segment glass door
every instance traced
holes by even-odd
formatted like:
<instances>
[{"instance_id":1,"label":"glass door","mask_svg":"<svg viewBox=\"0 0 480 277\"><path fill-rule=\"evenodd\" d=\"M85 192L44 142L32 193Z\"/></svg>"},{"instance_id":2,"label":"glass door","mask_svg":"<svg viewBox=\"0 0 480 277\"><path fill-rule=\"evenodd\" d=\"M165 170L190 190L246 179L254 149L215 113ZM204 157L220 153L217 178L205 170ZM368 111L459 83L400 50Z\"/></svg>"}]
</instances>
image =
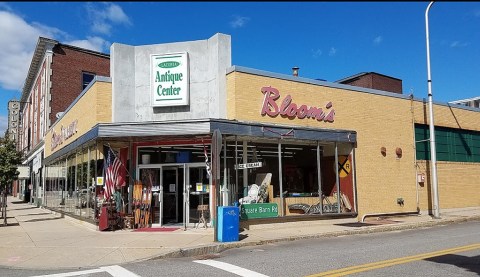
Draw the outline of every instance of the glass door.
<instances>
[{"instance_id":1,"label":"glass door","mask_svg":"<svg viewBox=\"0 0 480 277\"><path fill-rule=\"evenodd\" d=\"M189 164L147 165L139 167L139 175L143 185L152 188L151 212L152 214L152 225L156 226L184 224L185 229L187 226L194 227L199 221L201 216L200 205L208 210L203 212L208 223L209 221L210 183L204 163L191 163Z\"/></svg>"},{"instance_id":2,"label":"glass door","mask_svg":"<svg viewBox=\"0 0 480 277\"><path fill-rule=\"evenodd\" d=\"M183 194L184 186L184 173L183 166L163 166L162 169L162 179L161 190L163 195L160 196L163 201L161 206L162 210L161 217L162 215L162 225L169 224L174 224L181 223L183 219L183 207L184 199Z\"/></svg>"},{"instance_id":3,"label":"glass door","mask_svg":"<svg viewBox=\"0 0 480 277\"><path fill-rule=\"evenodd\" d=\"M187 209L186 214L186 223L192 227L198 224L202 215L202 207L208 211L203 210L203 215L205 219L209 222L209 199L210 187L208 175L204 163L199 165L193 164L188 165L187 174L186 191L186 195L188 195L188 199L185 204Z\"/></svg>"}]
</instances>

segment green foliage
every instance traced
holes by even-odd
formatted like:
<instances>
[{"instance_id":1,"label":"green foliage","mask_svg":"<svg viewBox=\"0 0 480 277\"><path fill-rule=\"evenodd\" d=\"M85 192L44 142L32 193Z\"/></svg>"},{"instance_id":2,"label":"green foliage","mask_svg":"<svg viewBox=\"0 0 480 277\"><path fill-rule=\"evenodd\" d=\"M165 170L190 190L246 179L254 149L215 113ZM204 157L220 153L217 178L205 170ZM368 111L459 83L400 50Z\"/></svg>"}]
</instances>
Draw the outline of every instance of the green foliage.
<instances>
[{"instance_id":1,"label":"green foliage","mask_svg":"<svg viewBox=\"0 0 480 277\"><path fill-rule=\"evenodd\" d=\"M21 162L21 154L17 151L15 146L15 142L9 139L8 135L7 135L0 139L0 189L3 190L8 186L11 185L13 181L17 179L19 173L17 170L18 166Z\"/></svg>"}]
</instances>

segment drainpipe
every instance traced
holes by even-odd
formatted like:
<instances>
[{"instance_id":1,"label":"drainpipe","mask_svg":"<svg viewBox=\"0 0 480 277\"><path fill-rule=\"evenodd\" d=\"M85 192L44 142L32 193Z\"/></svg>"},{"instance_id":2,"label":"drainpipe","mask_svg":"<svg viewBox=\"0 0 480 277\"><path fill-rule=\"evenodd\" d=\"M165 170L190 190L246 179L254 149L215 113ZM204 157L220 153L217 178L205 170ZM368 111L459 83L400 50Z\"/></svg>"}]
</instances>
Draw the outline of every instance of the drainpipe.
<instances>
[{"instance_id":1,"label":"drainpipe","mask_svg":"<svg viewBox=\"0 0 480 277\"><path fill-rule=\"evenodd\" d=\"M361 222L363 223L366 217L375 216L389 216L406 215L419 215L419 211L415 211L417 212L401 212L383 213L372 213L363 215Z\"/></svg>"},{"instance_id":2,"label":"drainpipe","mask_svg":"<svg viewBox=\"0 0 480 277\"><path fill-rule=\"evenodd\" d=\"M410 96L411 107L412 121L413 141L413 152L414 156L415 178L416 195L416 199L417 211L420 212L419 195L419 190L418 186L419 186L417 178L418 174L418 168L416 152L415 130L415 118L414 114L413 97L413 93L411 93Z\"/></svg>"}]
</instances>

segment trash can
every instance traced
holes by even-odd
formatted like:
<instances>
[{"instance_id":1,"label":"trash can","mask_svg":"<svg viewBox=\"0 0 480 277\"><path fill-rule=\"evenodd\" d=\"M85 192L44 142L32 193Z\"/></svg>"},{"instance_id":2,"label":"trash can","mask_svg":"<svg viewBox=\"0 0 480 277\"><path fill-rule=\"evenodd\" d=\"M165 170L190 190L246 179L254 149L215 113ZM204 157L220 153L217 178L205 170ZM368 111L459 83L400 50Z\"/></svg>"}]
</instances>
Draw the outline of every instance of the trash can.
<instances>
[{"instance_id":1,"label":"trash can","mask_svg":"<svg viewBox=\"0 0 480 277\"><path fill-rule=\"evenodd\" d=\"M229 206L219 206L218 209L218 222L217 235L218 241L223 242L230 242L239 240L239 220L240 216L239 211L239 207Z\"/></svg>"}]
</instances>

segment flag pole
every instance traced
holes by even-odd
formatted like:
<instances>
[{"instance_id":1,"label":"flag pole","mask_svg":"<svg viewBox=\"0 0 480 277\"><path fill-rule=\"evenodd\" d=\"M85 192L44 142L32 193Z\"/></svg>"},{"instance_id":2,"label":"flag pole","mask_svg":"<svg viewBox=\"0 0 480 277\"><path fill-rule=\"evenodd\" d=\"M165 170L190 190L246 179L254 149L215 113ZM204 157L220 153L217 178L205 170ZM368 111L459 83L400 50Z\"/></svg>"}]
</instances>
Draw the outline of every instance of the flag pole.
<instances>
[{"instance_id":1,"label":"flag pole","mask_svg":"<svg viewBox=\"0 0 480 277\"><path fill-rule=\"evenodd\" d=\"M120 163L123 167L132 181L135 182L135 181L127 168L124 164L121 159L117 159L121 162ZM107 145L110 149L110 151L111 149L113 154L116 160L118 157L115 153L115 152L112 147L111 147L109 143L107 143Z\"/></svg>"}]
</instances>

